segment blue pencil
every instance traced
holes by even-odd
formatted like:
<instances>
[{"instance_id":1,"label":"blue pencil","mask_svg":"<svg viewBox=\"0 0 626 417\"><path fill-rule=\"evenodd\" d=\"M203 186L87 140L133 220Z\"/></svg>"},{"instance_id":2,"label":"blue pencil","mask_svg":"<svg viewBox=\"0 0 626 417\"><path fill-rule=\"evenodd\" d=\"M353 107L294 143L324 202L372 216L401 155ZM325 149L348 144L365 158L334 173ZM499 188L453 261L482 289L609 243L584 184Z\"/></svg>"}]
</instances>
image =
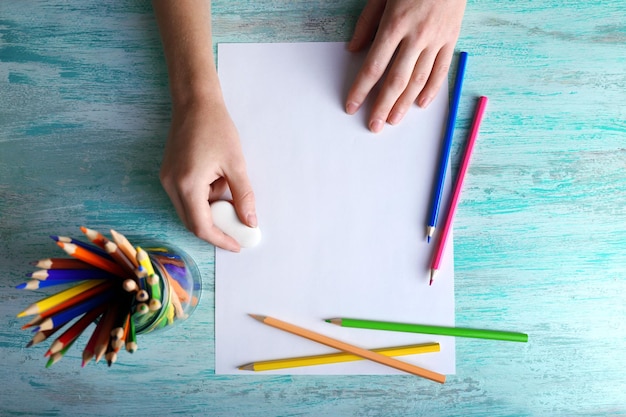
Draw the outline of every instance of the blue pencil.
<instances>
[{"instance_id":1,"label":"blue pencil","mask_svg":"<svg viewBox=\"0 0 626 417\"><path fill-rule=\"evenodd\" d=\"M440 158L439 169L437 174L435 190L433 196L431 210L429 220L427 227L427 240L430 241L435 231L446 175L457 114L460 100L463 81L467 59L467 52L461 52L459 56L454 88L449 110L448 115L445 133L443 140Z\"/></svg>"},{"instance_id":2,"label":"blue pencil","mask_svg":"<svg viewBox=\"0 0 626 417\"><path fill-rule=\"evenodd\" d=\"M109 300L113 295L113 291L107 289L107 291L92 297L84 301L58 313L42 321L34 331L43 331L64 325L73 319L83 314L101 304Z\"/></svg>"},{"instance_id":3,"label":"blue pencil","mask_svg":"<svg viewBox=\"0 0 626 417\"><path fill-rule=\"evenodd\" d=\"M14 288L19 289L34 290L52 286L61 285L74 284L79 280L73 279L75 280L62 279L48 280L42 281L35 279L33 279L18 285ZM81 280L86 280L85 278Z\"/></svg>"},{"instance_id":4,"label":"blue pencil","mask_svg":"<svg viewBox=\"0 0 626 417\"><path fill-rule=\"evenodd\" d=\"M26 275L31 278L43 281L48 280L60 280L71 281L93 279L116 278L120 277L106 271L99 269L58 269L54 270L39 270Z\"/></svg>"}]
</instances>

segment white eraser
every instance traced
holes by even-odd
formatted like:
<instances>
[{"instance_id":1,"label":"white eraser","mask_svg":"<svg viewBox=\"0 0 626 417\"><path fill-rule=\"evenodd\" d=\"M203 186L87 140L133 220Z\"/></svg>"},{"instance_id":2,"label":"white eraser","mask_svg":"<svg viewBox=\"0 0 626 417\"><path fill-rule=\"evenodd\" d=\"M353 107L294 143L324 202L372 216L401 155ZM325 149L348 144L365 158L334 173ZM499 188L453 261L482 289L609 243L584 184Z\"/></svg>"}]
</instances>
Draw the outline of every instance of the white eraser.
<instances>
[{"instance_id":1,"label":"white eraser","mask_svg":"<svg viewBox=\"0 0 626 417\"><path fill-rule=\"evenodd\" d=\"M242 248L250 248L255 246L261 241L261 230L257 227L250 227L240 221L234 207L229 201L219 200L210 204L213 219L213 223L225 233L235 239Z\"/></svg>"}]
</instances>

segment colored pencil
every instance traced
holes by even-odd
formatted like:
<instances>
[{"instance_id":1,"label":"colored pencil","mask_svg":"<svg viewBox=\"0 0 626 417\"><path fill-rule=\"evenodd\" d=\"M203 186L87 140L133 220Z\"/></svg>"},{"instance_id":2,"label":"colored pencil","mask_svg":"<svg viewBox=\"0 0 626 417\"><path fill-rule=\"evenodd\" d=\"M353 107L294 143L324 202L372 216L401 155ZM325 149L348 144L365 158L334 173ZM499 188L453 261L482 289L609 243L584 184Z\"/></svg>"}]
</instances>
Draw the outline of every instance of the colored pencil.
<instances>
[{"instance_id":1,"label":"colored pencil","mask_svg":"<svg viewBox=\"0 0 626 417\"><path fill-rule=\"evenodd\" d=\"M28 308L18 314L17 317L22 317L41 313L63 302L73 298L85 291L97 286L105 281L99 280L89 280L50 296L30 305Z\"/></svg>"},{"instance_id":2,"label":"colored pencil","mask_svg":"<svg viewBox=\"0 0 626 417\"><path fill-rule=\"evenodd\" d=\"M107 306L106 304L101 304L87 312L53 342L45 356L48 356L62 350L65 347L82 334L85 329L104 312Z\"/></svg>"},{"instance_id":3,"label":"colored pencil","mask_svg":"<svg viewBox=\"0 0 626 417\"><path fill-rule=\"evenodd\" d=\"M41 281L36 279L33 279L18 285L14 288L19 289L34 290L38 289L52 286L61 285L73 284L81 280L66 280L62 279Z\"/></svg>"},{"instance_id":4,"label":"colored pencil","mask_svg":"<svg viewBox=\"0 0 626 417\"><path fill-rule=\"evenodd\" d=\"M126 344L125 345L126 349L129 353L133 353L137 350L136 333L135 323L131 316L131 318L129 321L129 330L127 334L127 336L125 340Z\"/></svg>"},{"instance_id":5,"label":"colored pencil","mask_svg":"<svg viewBox=\"0 0 626 417\"><path fill-rule=\"evenodd\" d=\"M106 291L75 305L52 316L47 318L39 324L37 330L42 331L51 329L58 326L62 326L77 317L91 310L96 308L101 304L107 301L112 297L113 293L112 291Z\"/></svg>"},{"instance_id":6,"label":"colored pencil","mask_svg":"<svg viewBox=\"0 0 626 417\"><path fill-rule=\"evenodd\" d=\"M150 310L148 305L145 303L140 303L136 305L136 309L135 310L136 314L141 315L147 314Z\"/></svg>"},{"instance_id":7,"label":"colored pencil","mask_svg":"<svg viewBox=\"0 0 626 417\"><path fill-rule=\"evenodd\" d=\"M504 331L464 328L401 323L381 321L344 318L327 319L327 322L343 327L360 328L364 329L393 331L459 337L474 338L520 342L528 342L528 335L523 333Z\"/></svg>"},{"instance_id":8,"label":"colored pencil","mask_svg":"<svg viewBox=\"0 0 626 417\"><path fill-rule=\"evenodd\" d=\"M88 227L81 226L80 229L92 243L105 250L105 245L109 240L103 235L99 232L95 230L87 228Z\"/></svg>"},{"instance_id":9,"label":"colored pencil","mask_svg":"<svg viewBox=\"0 0 626 417\"><path fill-rule=\"evenodd\" d=\"M117 308L116 304L111 304L109 308L106 310L105 314L101 320L103 322L103 326L96 342L94 348L95 362L98 363L102 358L105 354L109 345L110 338L110 334L115 318Z\"/></svg>"},{"instance_id":10,"label":"colored pencil","mask_svg":"<svg viewBox=\"0 0 626 417\"><path fill-rule=\"evenodd\" d=\"M96 346L101 337L102 332L105 331L104 328L107 324L111 315L110 308L106 307L102 316L98 322L94 331L90 337L83 351L82 358L82 368L95 356L96 352Z\"/></svg>"},{"instance_id":11,"label":"colored pencil","mask_svg":"<svg viewBox=\"0 0 626 417\"><path fill-rule=\"evenodd\" d=\"M239 367L240 370L259 371L264 371L281 369L298 367L322 365L363 360L363 358L359 356L343 352L337 353L309 356L262 361L255 362ZM371 351L387 356L393 357L435 352L441 351L439 343L426 343L424 344L412 345L375 349Z\"/></svg>"},{"instance_id":12,"label":"colored pencil","mask_svg":"<svg viewBox=\"0 0 626 417\"><path fill-rule=\"evenodd\" d=\"M58 243L59 242L71 244L81 247L91 252L97 253L99 255L108 259L111 259L109 255L101 248L95 245L75 239L70 237L64 236L59 236L51 235L50 237Z\"/></svg>"},{"instance_id":13,"label":"colored pencil","mask_svg":"<svg viewBox=\"0 0 626 417\"><path fill-rule=\"evenodd\" d=\"M445 383L445 375L434 372L387 356L340 341L286 322L270 317L259 315L250 314L251 317L268 325L328 346L344 352L350 353L393 368L399 370L437 382L441 383Z\"/></svg>"},{"instance_id":14,"label":"colored pencil","mask_svg":"<svg viewBox=\"0 0 626 417\"><path fill-rule=\"evenodd\" d=\"M58 280L75 281L93 279L101 279L114 277L115 275L99 269L54 269L42 269L26 275L32 278L43 281L48 280Z\"/></svg>"},{"instance_id":15,"label":"colored pencil","mask_svg":"<svg viewBox=\"0 0 626 417\"><path fill-rule=\"evenodd\" d=\"M35 345L44 341L61 328L61 326L45 331L38 331L28 343L25 347L30 347Z\"/></svg>"},{"instance_id":16,"label":"colored pencil","mask_svg":"<svg viewBox=\"0 0 626 417\"><path fill-rule=\"evenodd\" d=\"M136 260L136 250L133 246L124 235L112 229L110 231L114 241L120 249L126 256L134 265L136 267L138 266L138 262Z\"/></svg>"},{"instance_id":17,"label":"colored pencil","mask_svg":"<svg viewBox=\"0 0 626 417\"><path fill-rule=\"evenodd\" d=\"M139 290L138 283L134 280L129 278L129 279L124 280L123 285L122 285L124 290L128 292L135 292Z\"/></svg>"},{"instance_id":18,"label":"colored pencil","mask_svg":"<svg viewBox=\"0 0 626 417\"><path fill-rule=\"evenodd\" d=\"M91 229L81 225L80 229L87 237L91 242L104 249L106 243L110 241L110 240L97 230Z\"/></svg>"},{"instance_id":19,"label":"colored pencil","mask_svg":"<svg viewBox=\"0 0 626 417\"><path fill-rule=\"evenodd\" d=\"M147 276L149 276L155 273L154 269L151 262L150 258L147 252L140 247L136 247L137 254L136 259L140 266L141 266L145 269L146 275Z\"/></svg>"},{"instance_id":20,"label":"colored pencil","mask_svg":"<svg viewBox=\"0 0 626 417\"><path fill-rule=\"evenodd\" d=\"M117 303L118 301L117 309L110 334L112 342L115 342L119 340L123 340L124 328L131 310L132 305L133 295L129 293L120 291L118 295Z\"/></svg>"},{"instance_id":21,"label":"colored pencil","mask_svg":"<svg viewBox=\"0 0 626 417\"><path fill-rule=\"evenodd\" d=\"M47 258L36 261L29 263L37 268L48 269L92 269L95 267L78 259L70 258Z\"/></svg>"},{"instance_id":22,"label":"colored pencil","mask_svg":"<svg viewBox=\"0 0 626 417\"><path fill-rule=\"evenodd\" d=\"M116 263L106 258L101 256L95 252L90 251L83 247L62 242L56 242L68 254L76 258L84 261L104 270L120 276L125 276L125 271Z\"/></svg>"},{"instance_id":23,"label":"colored pencil","mask_svg":"<svg viewBox=\"0 0 626 417\"><path fill-rule=\"evenodd\" d=\"M486 106L488 101L487 97L483 96L479 98L475 112L473 122L469 133L463 158L457 176L444 225L436 244L434 255L431 265L430 278L430 285L432 285L435 274L439 268L449 235L452 229L452 224L461 193L465 177L470 161L472 153Z\"/></svg>"},{"instance_id":24,"label":"colored pencil","mask_svg":"<svg viewBox=\"0 0 626 417\"><path fill-rule=\"evenodd\" d=\"M149 299L149 295L147 291L142 289L143 290L138 290L136 296L136 300L139 302L147 302Z\"/></svg>"},{"instance_id":25,"label":"colored pencil","mask_svg":"<svg viewBox=\"0 0 626 417\"><path fill-rule=\"evenodd\" d=\"M105 251L125 270L135 276L135 266L133 262L125 255L116 243L112 241L108 241L105 245Z\"/></svg>"},{"instance_id":26,"label":"colored pencil","mask_svg":"<svg viewBox=\"0 0 626 417\"><path fill-rule=\"evenodd\" d=\"M45 319L51 316L67 309L81 302L105 291L106 291L112 287L112 281L104 281L104 282L86 290L75 296L56 304L52 307L47 309L39 314L21 328L24 329L40 323Z\"/></svg>"},{"instance_id":27,"label":"colored pencil","mask_svg":"<svg viewBox=\"0 0 626 417\"><path fill-rule=\"evenodd\" d=\"M437 225L437 221L446 175L456 120L461 94L467 59L467 52L461 52L459 56L454 88L447 118L445 133L443 140L438 170L435 185L435 189L432 197L430 214L427 229L427 240L430 241L434 234Z\"/></svg>"},{"instance_id":28,"label":"colored pencil","mask_svg":"<svg viewBox=\"0 0 626 417\"><path fill-rule=\"evenodd\" d=\"M160 285L159 278L154 272L153 274L149 275L146 280L149 286L150 294L150 300L148 304L151 311L155 311L162 307L161 298L162 298Z\"/></svg>"},{"instance_id":29,"label":"colored pencil","mask_svg":"<svg viewBox=\"0 0 626 417\"><path fill-rule=\"evenodd\" d=\"M71 347L76 340L77 339L74 339L66 346L60 351L55 353L51 355L48 361L45 366L48 368L62 359L65 354Z\"/></svg>"}]
</instances>

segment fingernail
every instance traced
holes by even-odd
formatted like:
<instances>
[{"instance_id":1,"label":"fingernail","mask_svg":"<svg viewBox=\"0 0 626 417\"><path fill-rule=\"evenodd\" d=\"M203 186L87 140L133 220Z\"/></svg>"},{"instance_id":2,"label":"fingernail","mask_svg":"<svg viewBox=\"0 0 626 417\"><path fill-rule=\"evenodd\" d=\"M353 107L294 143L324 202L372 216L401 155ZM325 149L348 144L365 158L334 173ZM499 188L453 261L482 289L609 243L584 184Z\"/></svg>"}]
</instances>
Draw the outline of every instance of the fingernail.
<instances>
[{"instance_id":1,"label":"fingernail","mask_svg":"<svg viewBox=\"0 0 626 417\"><path fill-rule=\"evenodd\" d=\"M418 106L421 108L425 108L429 105L431 101L431 97L427 97L420 98L418 102Z\"/></svg>"},{"instance_id":2,"label":"fingernail","mask_svg":"<svg viewBox=\"0 0 626 417\"><path fill-rule=\"evenodd\" d=\"M257 227L258 223L258 221L255 213L251 213L247 215L246 220L248 226L253 227Z\"/></svg>"},{"instance_id":3,"label":"fingernail","mask_svg":"<svg viewBox=\"0 0 626 417\"><path fill-rule=\"evenodd\" d=\"M358 104L357 104L353 102L349 102L346 106L346 112L351 115L355 113L358 109L359 108Z\"/></svg>"},{"instance_id":4,"label":"fingernail","mask_svg":"<svg viewBox=\"0 0 626 417\"><path fill-rule=\"evenodd\" d=\"M401 120L403 115L399 112L393 112L390 116L388 120L388 121L391 125L395 125L399 123Z\"/></svg>"},{"instance_id":5,"label":"fingernail","mask_svg":"<svg viewBox=\"0 0 626 417\"><path fill-rule=\"evenodd\" d=\"M371 131L375 133L377 133L381 131L383 127L384 124L382 120L378 119L375 119L371 121L369 126Z\"/></svg>"}]
</instances>

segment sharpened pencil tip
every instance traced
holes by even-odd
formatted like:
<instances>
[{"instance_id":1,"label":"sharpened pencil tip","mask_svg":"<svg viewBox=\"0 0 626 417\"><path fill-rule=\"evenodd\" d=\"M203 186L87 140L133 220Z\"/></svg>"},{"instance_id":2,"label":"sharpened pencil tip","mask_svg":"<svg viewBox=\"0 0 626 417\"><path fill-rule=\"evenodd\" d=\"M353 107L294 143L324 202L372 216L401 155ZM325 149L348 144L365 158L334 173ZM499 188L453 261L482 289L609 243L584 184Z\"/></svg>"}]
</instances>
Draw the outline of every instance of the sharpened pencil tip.
<instances>
[{"instance_id":1,"label":"sharpened pencil tip","mask_svg":"<svg viewBox=\"0 0 626 417\"><path fill-rule=\"evenodd\" d=\"M27 284L28 283L23 283L18 285L14 288L18 289L22 289L26 288Z\"/></svg>"},{"instance_id":2,"label":"sharpened pencil tip","mask_svg":"<svg viewBox=\"0 0 626 417\"><path fill-rule=\"evenodd\" d=\"M255 314L249 314L249 316L259 321L263 321L265 318L266 317L261 315Z\"/></svg>"}]
</instances>

